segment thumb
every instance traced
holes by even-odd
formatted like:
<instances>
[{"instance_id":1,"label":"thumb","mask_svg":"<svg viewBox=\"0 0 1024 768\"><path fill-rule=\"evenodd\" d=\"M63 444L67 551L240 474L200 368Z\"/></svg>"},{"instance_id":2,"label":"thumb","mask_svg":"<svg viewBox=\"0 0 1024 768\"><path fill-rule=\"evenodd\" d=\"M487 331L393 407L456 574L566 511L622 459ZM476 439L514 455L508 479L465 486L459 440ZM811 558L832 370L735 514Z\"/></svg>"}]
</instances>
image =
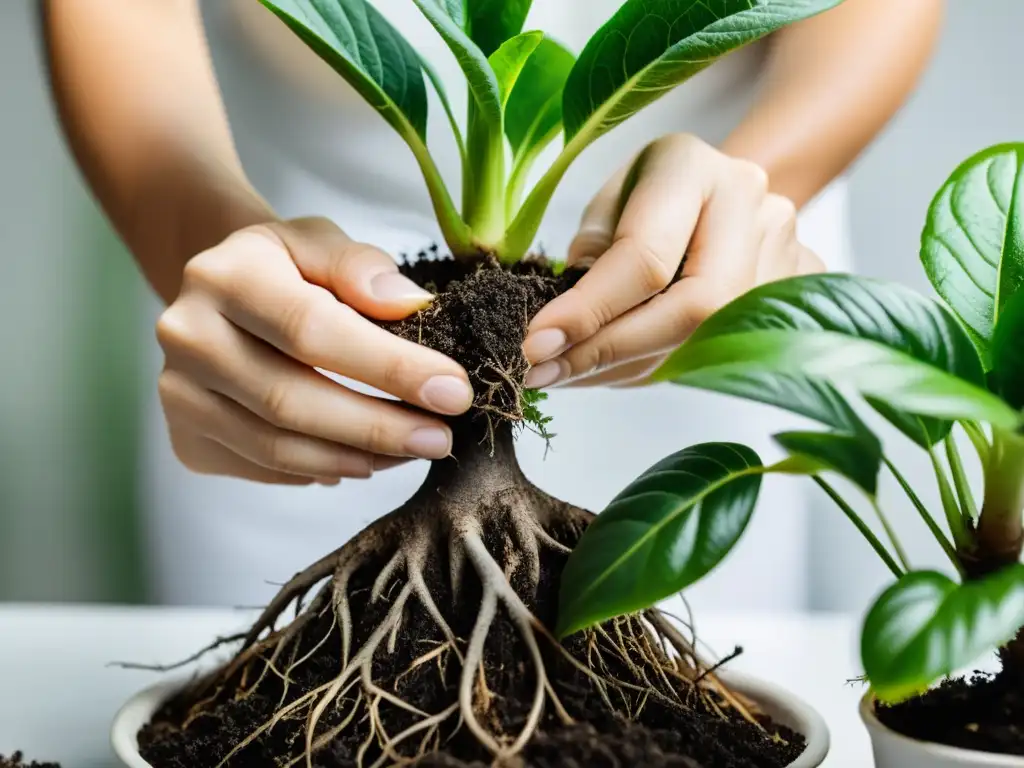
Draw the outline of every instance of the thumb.
<instances>
[{"instance_id":1,"label":"thumb","mask_svg":"<svg viewBox=\"0 0 1024 768\"><path fill-rule=\"evenodd\" d=\"M341 301L362 314L377 320L390 321L400 320L429 305L435 297L400 273L396 262L390 255L370 245L352 240L332 222L323 218L302 218L271 225L274 231L284 242L302 276L309 282L329 290Z\"/></svg>"}]
</instances>

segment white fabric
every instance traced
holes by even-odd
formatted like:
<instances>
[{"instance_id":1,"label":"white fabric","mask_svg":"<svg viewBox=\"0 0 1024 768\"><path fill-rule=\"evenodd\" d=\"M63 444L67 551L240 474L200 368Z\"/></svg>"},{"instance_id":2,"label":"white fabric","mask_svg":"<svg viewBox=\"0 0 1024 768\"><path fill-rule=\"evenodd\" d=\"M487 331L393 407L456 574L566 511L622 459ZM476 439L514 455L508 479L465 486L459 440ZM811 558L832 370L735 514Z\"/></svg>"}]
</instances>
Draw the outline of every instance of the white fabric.
<instances>
[{"instance_id":1,"label":"white fabric","mask_svg":"<svg viewBox=\"0 0 1024 768\"><path fill-rule=\"evenodd\" d=\"M403 142L340 80L252 0L213 0L203 6L210 44L243 161L255 183L283 216L313 214L330 216L351 235L393 252L416 252L438 235L416 166ZM161 599L178 603L257 604L273 593L264 580L281 581L408 498L426 473L423 463L388 471L367 482L346 481L338 489L275 488L189 474L173 458L154 394L148 440L148 503L154 570ZM525 436L518 451L527 474L546 491L596 511L643 469L667 454L700 440L730 440L749 443L767 457L776 453L768 436L793 425L793 418L762 406L668 386L631 391L554 391L547 405L559 437L545 460L542 442ZM588 148L567 175L542 226L541 241L548 253L563 254L585 204L610 175L648 142L674 130L692 132L712 143L719 142L742 117L756 93L762 49L752 46L717 64ZM788 609L804 607L808 524L805 484L773 477L766 481L759 512L726 566L688 593L695 607ZM801 238L834 269L850 269L845 185L839 181L803 210L800 222ZM614 0L538 1L527 26L545 29L576 51L619 4ZM459 115L465 103L457 66L409 0L373 1L438 66ZM430 133L432 150L456 191L457 163L444 118L434 100Z\"/></svg>"}]
</instances>

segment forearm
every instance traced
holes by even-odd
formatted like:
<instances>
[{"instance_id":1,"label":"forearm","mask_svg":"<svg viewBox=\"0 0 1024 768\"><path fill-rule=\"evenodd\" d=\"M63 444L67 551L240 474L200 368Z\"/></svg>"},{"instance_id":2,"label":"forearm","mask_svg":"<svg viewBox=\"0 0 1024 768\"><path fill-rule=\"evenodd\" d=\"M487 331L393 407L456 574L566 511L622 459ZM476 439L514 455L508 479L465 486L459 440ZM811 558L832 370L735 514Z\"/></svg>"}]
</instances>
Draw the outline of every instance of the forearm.
<instances>
[{"instance_id":1,"label":"forearm","mask_svg":"<svg viewBox=\"0 0 1024 768\"><path fill-rule=\"evenodd\" d=\"M906 100L924 69L936 40L942 15L942 0L848 0L833 10L779 32L773 40L762 94L754 108L721 147L728 154L757 162L768 172L773 192L787 196L801 207L837 176L860 154Z\"/></svg>"},{"instance_id":2,"label":"forearm","mask_svg":"<svg viewBox=\"0 0 1024 768\"><path fill-rule=\"evenodd\" d=\"M196 0L134 0L128 4L103 0L41 0L50 76L58 112L72 152L99 201L132 252L155 290L168 302L178 294L184 262L238 228L269 218L272 212L248 184L235 151L206 47Z\"/></svg>"}]
</instances>

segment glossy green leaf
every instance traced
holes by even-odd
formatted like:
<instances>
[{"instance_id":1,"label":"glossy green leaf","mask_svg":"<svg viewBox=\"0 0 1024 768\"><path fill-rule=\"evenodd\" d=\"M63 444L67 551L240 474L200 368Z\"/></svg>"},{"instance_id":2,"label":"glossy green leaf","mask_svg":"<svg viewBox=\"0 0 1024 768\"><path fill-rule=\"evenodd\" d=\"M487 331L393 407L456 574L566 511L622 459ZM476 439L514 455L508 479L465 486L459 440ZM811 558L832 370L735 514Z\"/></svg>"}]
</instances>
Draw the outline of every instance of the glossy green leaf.
<instances>
[{"instance_id":1,"label":"glossy green leaf","mask_svg":"<svg viewBox=\"0 0 1024 768\"><path fill-rule=\"evenodd\" d=\"M728 53L792 23L812 16L837 5L840 0L716 0L712 2L696 2L692 0L666 0L656 3L645 0L627 0L585 46L566 86L563 110L567 142L579 134L586 134L586 141L592 141Z\"/></svg>"},{"instance_id":2,"label":"glossy green leaf","mask_svg":"<svg viewBox=\"0 0 1024 768\"><path fill-rule=\"evenodd\" d=\"M883 593L869 612L862 630L861 647L862 663L875 695L886 702L896 702L920 693L941 677L956 673L1011 639L1024 624L1024 565L1016 564L980 580L959 584L936 572L914 572L906 575Z\"/></svg>"},{"instance_id":3,"label":"glossy green leaf","mask_svg":"<svg viewBox=\"0 0 1024 768\"><path fill-rule=\"evenodd\" d=\"M412 0L440 35L454 55L466 79L474 102L482 118L492 126L501 126L501 100L498 82L485 54L463 29L462 25L450 15L450 9L439 0Z\"/></svg>"},{"instance_id":4,"label":"glossy green leaf","mask_svg":"<svg viewBox=\"0 0 1024 768\"><path fill-rule=\"evenodd\" d=\"M953 425L951 421L927 417L899 411L878 398L866 397L865 399L872 408L885 418L907 437L922 447L927 449L943 440L950 432Z\"/></svg>"},{"instance_id":5,"label":"glossy green leaf","mask_svg":"<svg viewBox=\"0 0 1024 768\"><path fill-rule=\"evenodd\" d=\"M390 23L365 0L259 0L279 18L322 59L347 81L403 138L413 152L428 188L436 217L446 240L454 252L462 252L471 247L469 232L456 209L439 171L426 147L427 99L423 63L419 55ZM447 109L447 99L438 84L439 93Z\"/></svg>"},{"instance_id":6,"label":"glossy green leaf","mask_svg":"<svg viewBox=\"0 0 1024 768\"><path fill-rule=\"evenodd\" d=\"M790 24L837 6L841 0L718 0L699 2L695 0L626 0L613 16L588 42L566 81L563 99L563 118L566 147L524 201L499 248L509 261L526 253L532 243L546 209L565 172L579 154L596 139L727 54Z\"/></svg>"},{"instance_id":7,"label":"glossy green leaf","mask_svg":"<svg viewBox=\"0 0 1024 768\"><path fill-rule=\"evenodd\" d=\"M619 494L582 536L563 570L557 634L564 636L619 615L645 609L700 579L719 563L737 543L751 517L760 488L762 465L756 453L742 445L725 443L708 443L687 448L657 463Z\"/></svg>"},{"instance_id":8,"label":"glossy green leaf","mask_svg":"<svg viewBox=\"0 0 1024 768\"><path fill-rule=\"evenodd\" d=\"M773 466L772 471L796 474L818 474L822 472L834 472L850 480L872 497L876 495L883 455L881 443L870 433L851 434L792 431L775 435L775 440L792 456L792 461Z\"/></svg>"},{"instance_id":9,"label":"glossy green leaf","mask_svg":"<svg viewBox=\"0 0 1024 768\"><path fill-rule=\"evenodd\" d=\"M657 378L714 389L720 376L728 383L740 373L770 388L778 375L823 380L886 404L889 410L943 419L980 418L1014 426L1020 419L983 389L985 378L977 353L961 325L940 305L901 286L847 275L836 274L806 276L772 283L756 288L715 313L658 369Z\"/></svg>"},{"instance_id":10,"label":"glossy green leaf","mask_svg":"<svg viewBox=\"0 0 1024 768\"><path fill-rule=\"evenodd\" d=\"M988 363L994 329L1000 314L1013 293L1024 287L1024 179L1024 144L1004 144L987 149L964 162L950 177L932 202L921 240L921 259L932 284L967 326L984 359Z\"/></svg>"},{"instance_id":11,"label":"glossy green leaf","mask_svg":"<svg viewBox=\"0 0 1024 768\"><path fill-rule=\"evenodd\" d=\"M426 137L427 115L426 88L419 55L382 15L365 0L259 0L283 21L311 48L337 72L397 130L404 136L411 130L422 139Z\"/></svg>"},{"instance_id":12,"label":"glossy green leaf","mask_svg":"<svg viewBox=\"0 0 1024 768\"><path fill-rule=\"evenodd\" d=\"M528 60L537 48L543 38L543 32L533 31L520 34L504 42L488 59L498 83L502 108L504 110L510 95L520 76Z\"/></svg>"},{"instance_id":13,"label":"glossy green leaf","mask_svg":"<svg viewBox=\"0 0 1024 768\"><path fill-rule=\"evenodd\" d=\"M561 129L562 104L561 99L564 85L575 60L573 54L552 39L545 37L527 61L511 94L505 118L505 131L513 150L514 155L519 156L551 141Z\"/></svg>"},{"instance_id":14,"label":"glossy green leaf","mask_svg":"<svg viewBox=\"0 0 1024 768\"><path fill-rule=\"evenodd\" d=\"M489 56L505 42L521 32L531 6L531 0L465 0L467 4L468 22L468 30L472 40L480 47L484 54ZM463 0L448 0L448 2L460 2Z\"/></svg>"},{"instance_id":15,"label":"glossy green leaf","mask_svg":"<svg viewBox=\"0 0 1024 768\"><path fill-rule=\"evenodd\" d=\"M1024 290L1020 290L1011 297L1004 307L995 329L992 346L993 369L990 381L992 388L1013 407L1024 410Z\"/></svg>"}]
</instances>

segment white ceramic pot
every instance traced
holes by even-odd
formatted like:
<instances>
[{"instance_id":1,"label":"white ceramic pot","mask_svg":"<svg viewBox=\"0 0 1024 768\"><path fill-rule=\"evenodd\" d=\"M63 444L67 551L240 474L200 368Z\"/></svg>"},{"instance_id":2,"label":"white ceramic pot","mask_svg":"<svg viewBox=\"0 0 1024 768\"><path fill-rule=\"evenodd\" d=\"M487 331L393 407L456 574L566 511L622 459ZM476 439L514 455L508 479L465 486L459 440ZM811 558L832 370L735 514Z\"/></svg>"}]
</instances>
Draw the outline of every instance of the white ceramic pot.
<instances>
[{"instance_id":1,"label":"white ceramic pot","mask_svg":"<svg viewBox=\"0 0 1024 768\"><path fill-rule=\"evenodd\" d=\"M1024 768L1024 757L1003 755L958 748L918 740L900 734L884 725L876 716L873 697L869 694L862 698L860 705L860 715L869 732L873 748L875 768Z\"/></svg>"},{"instance_id":2,"label":"white ceramic pot","mask_svg":"<svg viewBox=\"0 0 1024 768\"><path fill-rule=\"evenodd\" d=\"M781 688L756 678L733 673L721 675L735 691L757 702L766 714L778 723L804 735L808 748L787 768L818 768L823 762L829 750L830 737L826 724L819 714L805 702ZM142 691L127 702L115 717L111 736L113 748L122 765L128 768L153 768L138 754L137 733L149 721L165 700L181 686L180 680L157 684Z\"/></svg>"}]
</instances>

